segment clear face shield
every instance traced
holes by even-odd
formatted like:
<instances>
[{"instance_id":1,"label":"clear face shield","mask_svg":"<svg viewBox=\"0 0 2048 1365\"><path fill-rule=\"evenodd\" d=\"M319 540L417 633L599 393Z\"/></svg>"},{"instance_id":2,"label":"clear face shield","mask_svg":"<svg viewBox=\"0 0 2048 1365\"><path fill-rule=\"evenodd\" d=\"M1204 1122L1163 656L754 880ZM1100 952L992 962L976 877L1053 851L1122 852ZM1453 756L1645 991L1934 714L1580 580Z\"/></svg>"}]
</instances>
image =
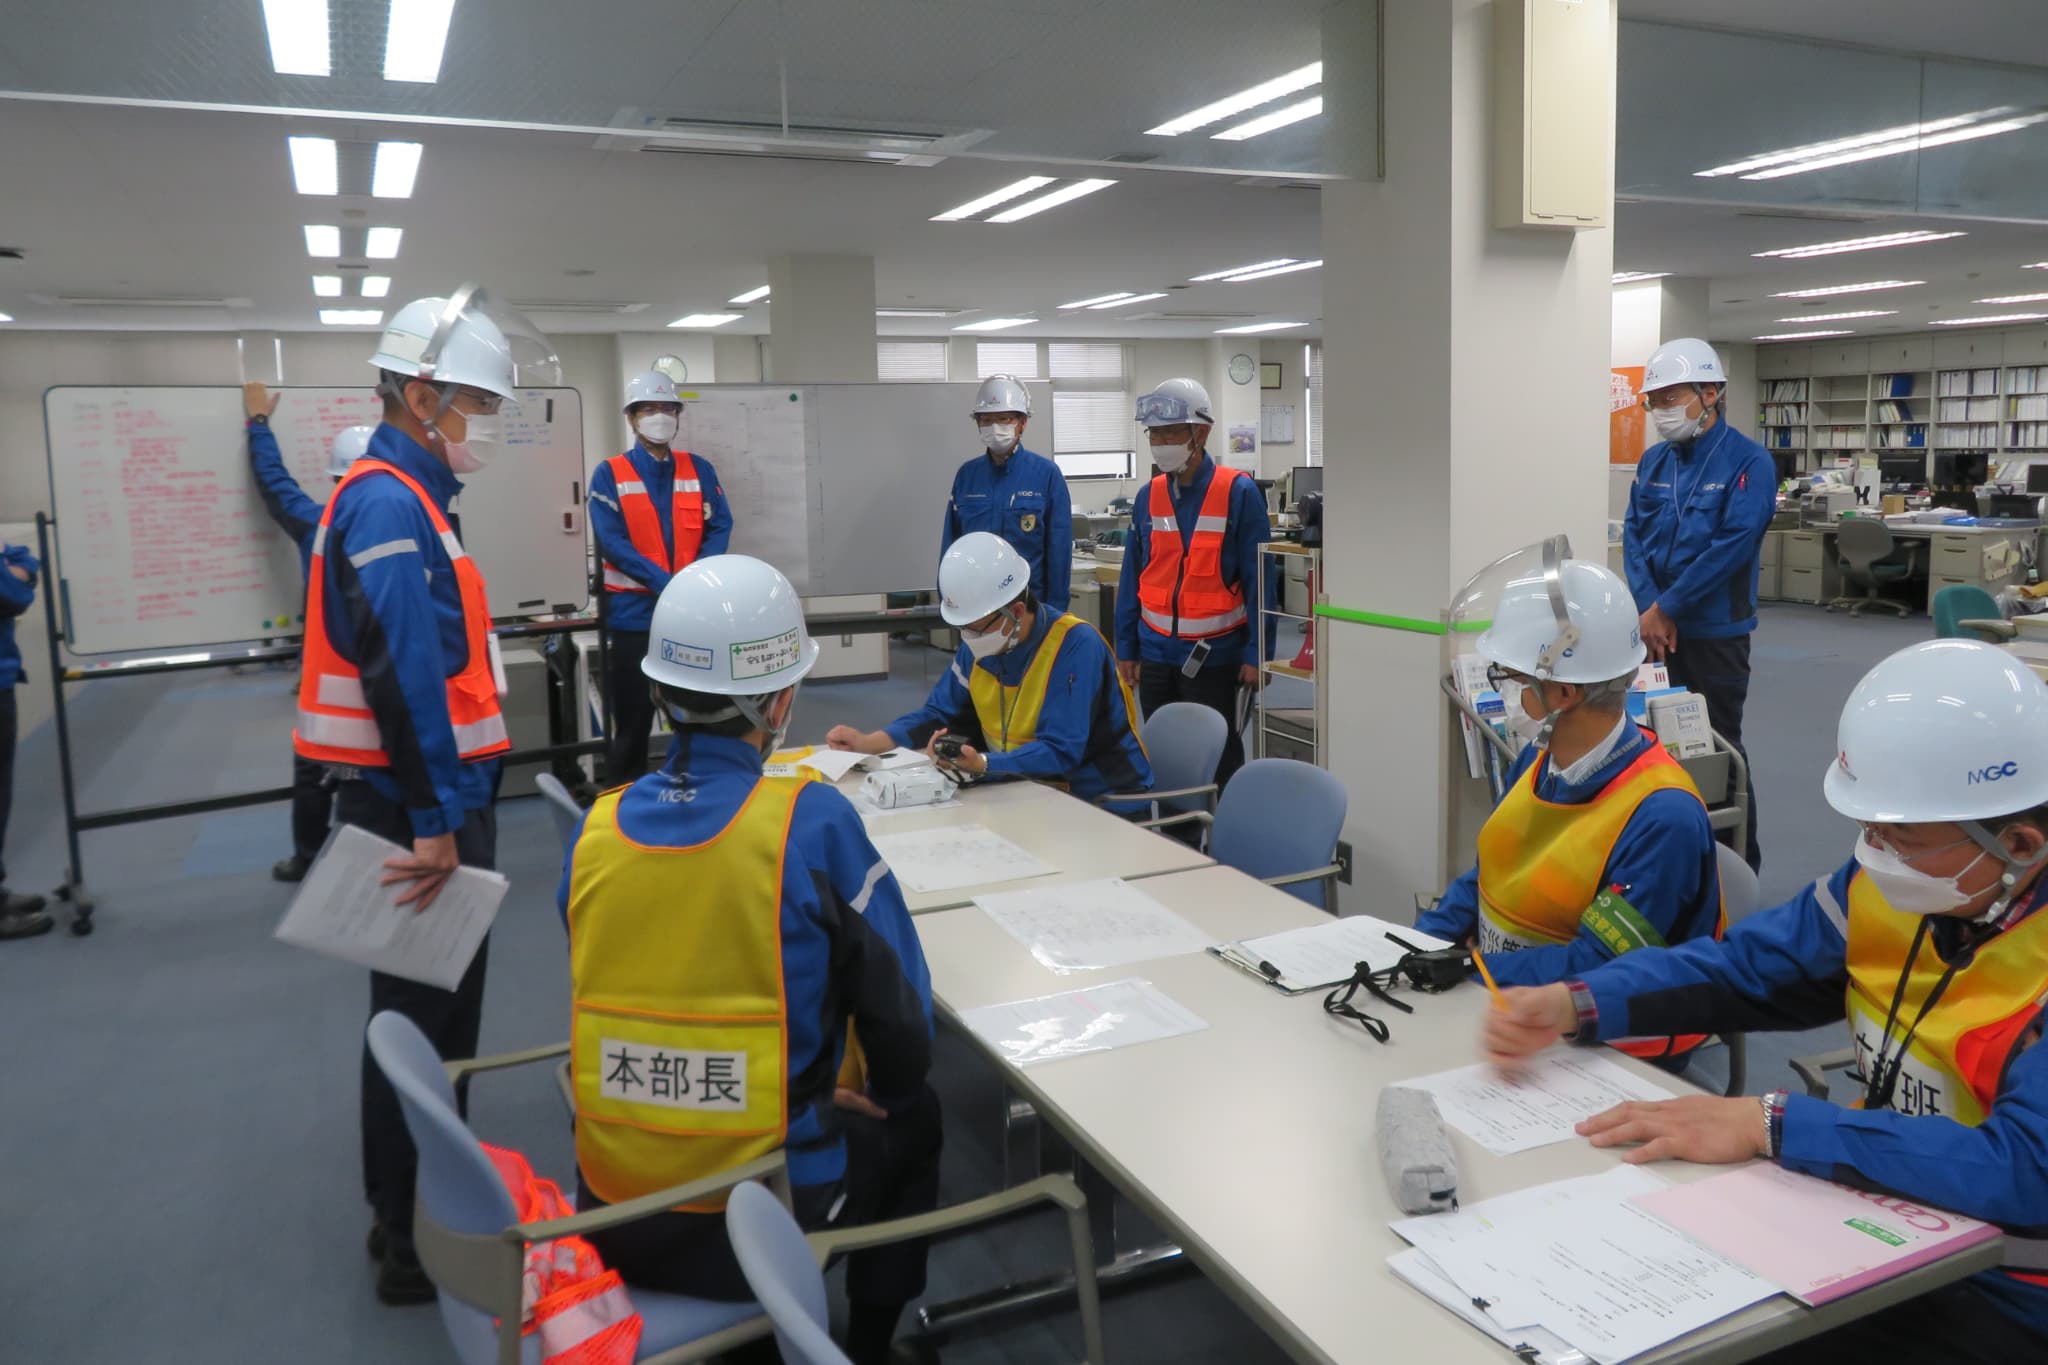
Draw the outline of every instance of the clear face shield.
<instances>
[{"instance_id":1,"label":"clear face shield","mask_svg":"<svg viewBox=\"0 0 2048 1365\"><path fill-rule=\"evenodd\" d=\"M1514 746L1529 742L1547 745L1558 713L1544 693L1560 661L1579 643L1580 629L1570 619L1563 583L1563 565L1572 555L1567 536L1558 535L1513 551L1480 568L1455 594L1446 622L1451 675L1462 696ZM1528 717L1521 701L1524 688L1536 686L1544 714L1540 720ZM1531 598L1548 605L1548 611L1528 609ZM1504 599L1518 604L1505 614L1499 611ZM1488 656L1479 652L1482 636L1489 642Z\"/></svg>"},{"instance_id":2,"label":"clear face shield","mask_svg":"<svg viewBox=\"0 0 2048 1365\"><path fill-rule=\"evenodd\" d=\"M423 423L444 442L451 470L470 474L486 466L504 447L505 406L516 416L518 390L559 385L562 371L553 345L525 315L475 284L465 284L453 293L435 316L433 331L420 349L416 379L436 386L441 396L435 415ZM446 417L460 403L465 439L450 441L443 428Z\"/></svg>"}]
</instances>

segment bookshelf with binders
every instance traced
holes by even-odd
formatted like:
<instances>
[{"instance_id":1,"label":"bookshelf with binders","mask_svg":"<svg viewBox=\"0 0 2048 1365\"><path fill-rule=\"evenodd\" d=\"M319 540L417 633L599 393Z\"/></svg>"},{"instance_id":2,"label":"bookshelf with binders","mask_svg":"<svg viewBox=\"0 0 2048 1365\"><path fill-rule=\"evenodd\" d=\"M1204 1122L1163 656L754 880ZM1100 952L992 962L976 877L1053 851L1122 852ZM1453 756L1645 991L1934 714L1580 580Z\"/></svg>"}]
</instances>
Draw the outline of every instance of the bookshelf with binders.
<instances>
[{"instance_id":1,"label":"bookshelf with binders","mask_svg":"<svg viewBox=\"0 0 2048 1365\"><path fill-rule=\"evenodd\" d=\"M2004 396L2006 425L2004 447L2008 452L2048 454L2048 366L2012 366L2006 370Z\"/></svg>"},{"instance_id":2,"label":"bookshelf with binders","mask_svg":"<svg viewBox=\"0 0 2048 1365\"><path fill-rule=\"evenodd\" d=\"M1807 448L1808 394L1809 380L1803 379L1766 380L1762 385L1758 422L1759 440L1769 449L1803 453Z\"/></svg>"}]
</instances>

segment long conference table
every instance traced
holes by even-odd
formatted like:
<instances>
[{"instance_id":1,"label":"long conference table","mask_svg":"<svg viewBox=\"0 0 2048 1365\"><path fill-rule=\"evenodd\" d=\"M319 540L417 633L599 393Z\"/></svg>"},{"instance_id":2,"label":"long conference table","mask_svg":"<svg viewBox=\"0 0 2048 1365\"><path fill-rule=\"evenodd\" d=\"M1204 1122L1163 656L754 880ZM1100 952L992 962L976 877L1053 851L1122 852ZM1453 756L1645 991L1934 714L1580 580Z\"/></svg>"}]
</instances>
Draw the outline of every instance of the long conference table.
<instances>
[{"instance_id":1,"label":"long conference table","mask_svg":"<svg viewBox=\"0 0 2048 1365\"><path fill-rule=\"evenodd\" d=\"M1298 1361L1353 1362L1426 1358L1436 1365L1508 1359L1500 1346L1392 1275L1385 1259L1406 1245L1387 1226L1401 1215L1378 1165L1374 1134L1375 1102L1382 1086L1472 1063L1487 996L1477 985L1436 996L1403 992L1414 1014L1382 1011L1393 1032L1386 1045L1321 1010L1319 992L1289 998L1201 952L1074 975L1053 972L970 901L978 887L951 896L952 908L913 905L939 1008L1085 1160L1177 1240L1190 1259ZM1054 864L1066 882L1120 875L1221 942L1322 922L1315 908L1187 848L1049 788L1009 784L964 790L960 806L874 818L870 832L983 823ZM1200 1032L1019 1069L960 1025L960 1012L1130 977L1145 979L1207 1022ZM1813 1310L1782 1294L1690 1334L1643 1361L1743 1361L1998 1264L1996 1241ZM1620 1156L1574 1141L1498 1158L1454 1131L1461 1203L1611 1168ZM1675 1183L1701 1179L1725 1169L1667 1161L1652 1168ZM1617 1052L1618 1062L1678 1092L1687 1084ZM1008 883L1009 889L1054 883L1043 877Z\"/></svg>"}]
</instances>

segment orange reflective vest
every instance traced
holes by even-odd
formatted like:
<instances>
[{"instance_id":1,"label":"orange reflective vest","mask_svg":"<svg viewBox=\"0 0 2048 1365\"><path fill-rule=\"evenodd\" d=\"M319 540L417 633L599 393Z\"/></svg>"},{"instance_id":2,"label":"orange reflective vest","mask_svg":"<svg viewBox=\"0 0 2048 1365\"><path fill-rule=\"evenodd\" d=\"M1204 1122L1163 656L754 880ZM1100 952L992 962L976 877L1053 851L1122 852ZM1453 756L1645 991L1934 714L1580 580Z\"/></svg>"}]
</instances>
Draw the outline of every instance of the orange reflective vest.
<instances>
[{"instance_id":1,"label":"orange reflective vest","mask_svg":"<svg viewBox=\"0 0 2048 1365\"><path fill-rule=\"evenodd\" d=\"M447 708L461 760L472 761L509 751L511 745L500 707L485 581L434 501L419 483L390 463L366 457L357 460L329 498L314 537L308 585L297 724L293 735L296 753L314 761L353 766L387 768L391 763L362 687L360 670L335 649L325 626L325 550L332 517L345 491L358 479L383 473L396 478L419 499L452 562L463 614L467 657L462 667L446 678ZM373 546L356 550L351 562L366 562L387 547ZM409 540L395 543L400 550L417 551Z\"/></svg>"},{"instance_id":2,"label":"orange reflective vest","mask_svg":"<svg viewBox=\"0 0 2048 1365\"><path fill-rule=\"evenodd\" d=\"M644 1326L617 1271L606 1270L594 1247L581 1237L569 1236L526 1246L522 1293L522 1335L538 1335L543 1365L633 1365ZM542 1222L572 1215L576 1211L555 1182L538 1177L523 1154L481 1143L511 1195L520 1223Z\"/></svg>"},{"instance_id":3,"label":"orange reflective vest","mask_svg":"<svg viewBox=\"0 0 2048 1365\"><path fill-rule=\"evenodd\" d=\"M684 451L673 454L675 470L671 505L674 551L667 547L652 497L627 455L613 456L607 463L614 478L619 508L635 551L672 575L695 560L702 544L705 518L705 501L692 455ZM603 564L603 581L606 591L643 594L654 591L608 561Z\"/></svg>"},{"instance_id":4,"label":"orange reflective vest","mask_svg":"<svg viewBox=\"0 0 2048 1365\"><path fill-rule=\"evenodd\" d=\"M1138 594L1143 622L1158 634L1185 639L1202 639L1224 635L1244 625L1247 619L1243 583L1227 586L1222 576L1222 559L1228 527L1228 512L1233 485L1244 471L1217 464L1184 554L1167 475L1156 476L1151 484L1148 509L1152 525L1146 564L1139 581Z\"/></svg>"}]
</instances>

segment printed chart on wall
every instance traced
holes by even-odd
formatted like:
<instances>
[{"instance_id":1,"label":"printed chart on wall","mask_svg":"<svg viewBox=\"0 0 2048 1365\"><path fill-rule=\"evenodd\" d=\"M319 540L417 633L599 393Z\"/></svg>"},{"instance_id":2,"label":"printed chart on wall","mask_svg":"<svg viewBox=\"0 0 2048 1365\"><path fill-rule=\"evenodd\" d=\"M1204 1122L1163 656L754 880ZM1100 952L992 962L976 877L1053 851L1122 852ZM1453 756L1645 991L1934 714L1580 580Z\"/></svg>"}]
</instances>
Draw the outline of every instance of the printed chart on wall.
<instances>
[{"instance_id":1,"label":"printed chart on wall","mask_svg":"<svg viewBox=\"0 0 2048 1365\"><path fill-rule=\"evenodd\" d=\"M1645 372L1644 367L1613 367L1610 384L1610 464L1637 465L1646 447L1644 411L1641 406L1641 387Z\"/></svg>"},{"instance_id":2,"label":"printed chart on wall","mask_svg":"<svg viewBox=\"0 0 2048 1365\"><path fill-rule=\"evenodd\" d=\"M679 440L684 448L707 457L714 464L731 507L735 528L730 548L776 565L800 588L808 582L810 566L809 476L806 459L804 392L793 387L680 392L685 404Z\"/></svg>"}]
</instances>

